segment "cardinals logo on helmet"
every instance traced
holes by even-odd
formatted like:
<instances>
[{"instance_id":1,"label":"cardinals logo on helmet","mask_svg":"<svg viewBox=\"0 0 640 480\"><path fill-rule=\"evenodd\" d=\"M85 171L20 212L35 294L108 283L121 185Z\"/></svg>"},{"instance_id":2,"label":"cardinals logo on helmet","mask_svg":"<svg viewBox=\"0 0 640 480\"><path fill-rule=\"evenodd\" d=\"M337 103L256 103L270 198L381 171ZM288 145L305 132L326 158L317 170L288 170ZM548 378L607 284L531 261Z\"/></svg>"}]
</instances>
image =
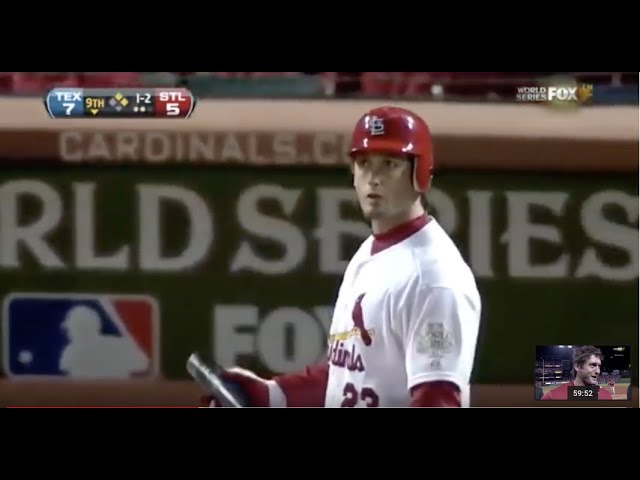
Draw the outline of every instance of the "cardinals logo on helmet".
<instances>
[{"instance_id":1,"label":"cardinals logo on helmet","mask_svg":"<svg viewBox=\"0 0 640 480\"><path fill-rule=\"evenodd\" d=\"M369 118L368 125L369 130L371 135L380 135L384 134L385 129L384 128L384 120L379 117L374 115Z\"/></svg>"}]
</instances>

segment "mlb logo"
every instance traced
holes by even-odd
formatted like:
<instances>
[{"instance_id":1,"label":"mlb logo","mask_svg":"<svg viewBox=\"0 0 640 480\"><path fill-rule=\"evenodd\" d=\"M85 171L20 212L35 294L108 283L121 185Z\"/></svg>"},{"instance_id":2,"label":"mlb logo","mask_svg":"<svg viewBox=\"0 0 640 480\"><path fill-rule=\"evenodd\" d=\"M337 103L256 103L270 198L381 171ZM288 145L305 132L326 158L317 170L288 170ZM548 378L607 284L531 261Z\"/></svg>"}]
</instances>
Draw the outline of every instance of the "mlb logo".
<instances>
[{"instance_id":1,"label":"mlb logo","mask_svg":"<svg viewBox=\"0 0 640 480\"><path fill-rule=\"evenodd\" d=\"M154 298L146 296L107 294L83 294L13 293L4 300L2 328L3 332L3 367L8 377L41 377L83 379L130 379L155 377L159 371L159 310Z\"/></svg>"}]
</instances>

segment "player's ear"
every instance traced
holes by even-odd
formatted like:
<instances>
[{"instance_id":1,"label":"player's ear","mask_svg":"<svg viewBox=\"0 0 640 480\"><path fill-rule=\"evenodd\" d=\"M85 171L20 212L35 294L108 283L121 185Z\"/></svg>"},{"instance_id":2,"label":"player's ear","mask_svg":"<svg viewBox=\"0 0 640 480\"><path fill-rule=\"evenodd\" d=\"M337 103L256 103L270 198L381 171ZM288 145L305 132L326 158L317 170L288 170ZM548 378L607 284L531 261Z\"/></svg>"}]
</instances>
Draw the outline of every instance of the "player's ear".
<instances>
[{"instance_id":1,"label":"player's ear","mask_svg":"<svg viewBox=\"0 0 640 480\"><path fill-rule=\"evenodd\" d=\"M430 175L427 181L426 187L423 192L423 196L427 196L431 189L432 185L433 175Z\"/></svg>"},{"instance_id":2,"label":"player's ear","mask_svg":"<svg viewBox=\"0 0 640 480\"><path fill-rule=\"evenodd\" d=\"M351 161L349 164L349 173L351 177L352 184L355 188L355 161Z\"/></svg>"}]
</instances>

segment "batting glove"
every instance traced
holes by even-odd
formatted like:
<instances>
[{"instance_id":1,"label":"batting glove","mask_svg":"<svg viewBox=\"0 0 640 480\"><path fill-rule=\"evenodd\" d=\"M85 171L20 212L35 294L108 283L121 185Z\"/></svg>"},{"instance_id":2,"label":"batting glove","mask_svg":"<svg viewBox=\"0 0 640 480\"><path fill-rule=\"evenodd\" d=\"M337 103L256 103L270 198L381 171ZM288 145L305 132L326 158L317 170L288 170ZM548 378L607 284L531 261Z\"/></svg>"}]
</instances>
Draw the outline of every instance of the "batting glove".
<instances>
[{"instance_id":1,"label":"batting glove","mask_svg":"<svg viewBox=\"0 0 640 480\"><path fill-rule=\"evenodd\" d=\"M274 381L266 380L258 376L252 371L238 367L234 367L224 371L221 375L222 380L236 386L243 392L249 403L249 406L256 407L268 407L274 404L272 397L280 397L285 396ZM200 402L200 406L217 407L221 406L218 400L213 395L206 395L201 397ZM279 398L277 403L282 403Z\"/></svg>"}]
</instances>

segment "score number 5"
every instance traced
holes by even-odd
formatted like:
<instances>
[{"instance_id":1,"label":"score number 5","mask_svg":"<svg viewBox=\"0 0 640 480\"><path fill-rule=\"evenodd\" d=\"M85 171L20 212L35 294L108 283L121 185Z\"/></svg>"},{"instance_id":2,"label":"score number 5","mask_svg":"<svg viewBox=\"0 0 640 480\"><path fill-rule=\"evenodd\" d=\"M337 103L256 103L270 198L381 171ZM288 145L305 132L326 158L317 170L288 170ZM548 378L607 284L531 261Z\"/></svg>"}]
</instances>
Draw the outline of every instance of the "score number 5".
<instances>
[{"instance_id":1,"label":"score number 5","mask_svg":"<svg viewBox=\"0 0 640 480\"><path fill-rule=\"evenodd\" d=\"M176 116L180 115L181 111L178 103L167 103L165 104L166 110L166 115L171 116Z\"/></svg>"},{"instance_id":2,"label":"score number 5","mask_svg":"<svg viewBox=\"0 0 640 480\"><path fill-rule=\"evenodd\" d=\"M379 407L379 397L373 389L369 387L364 387L359 392L353 383L347 383L343 390L343 400L340 407L344 408L355 407L361 401L365 403L367 407Z\"/></svg>"}]
</instances>

